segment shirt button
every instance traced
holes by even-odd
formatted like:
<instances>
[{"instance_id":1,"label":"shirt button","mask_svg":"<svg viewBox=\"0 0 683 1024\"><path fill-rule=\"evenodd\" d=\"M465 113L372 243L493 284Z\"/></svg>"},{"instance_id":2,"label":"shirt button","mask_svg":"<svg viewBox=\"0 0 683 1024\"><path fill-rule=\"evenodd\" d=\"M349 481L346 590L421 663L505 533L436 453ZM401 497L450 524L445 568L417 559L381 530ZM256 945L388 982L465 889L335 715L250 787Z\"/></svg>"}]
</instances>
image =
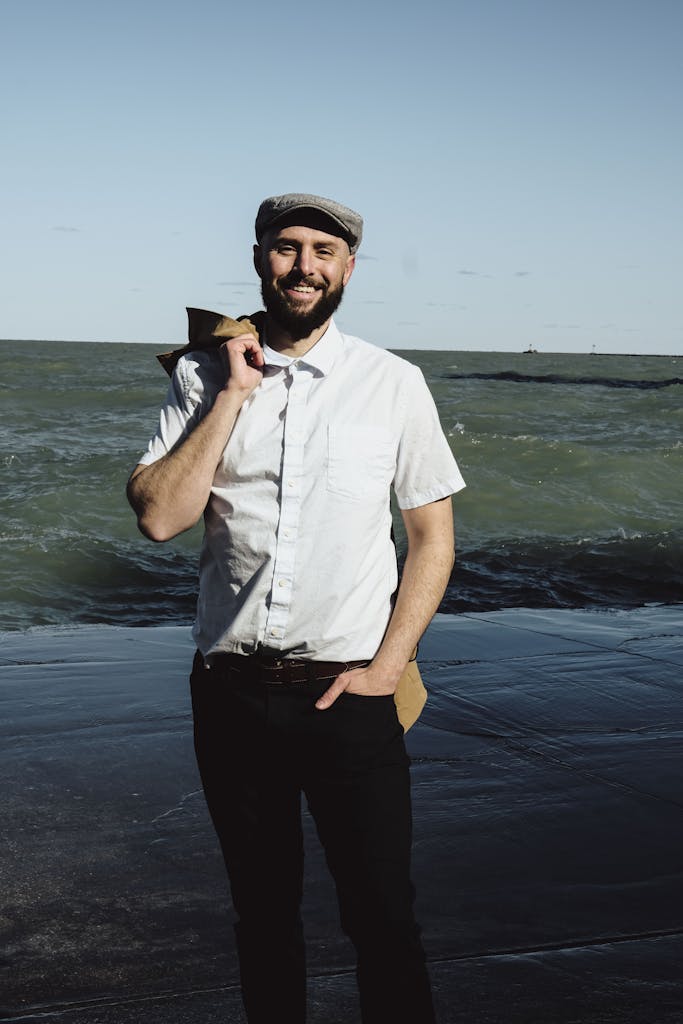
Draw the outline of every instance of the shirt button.
<instances>
[{"instance_id":1,"label":"shirt button","mask_svg":"<svg viewBox=\"0 0 683 1024\"><path fill-rule=\"evenodd\" d=\"M279 588L284 588L288 586L288 580L284 579L280 579L278 583Z\"/></svg>"},{"instance_id":2,"label":"shirt button","mask_svg":"<svg viewBox=\"0 0 683 1024\"><path fill-rule=\"evenodd\" d=\"M274 637L280 637L282 632L279 628L275 627L270 630L270 635Z\"/></svg>"}]
</instances>

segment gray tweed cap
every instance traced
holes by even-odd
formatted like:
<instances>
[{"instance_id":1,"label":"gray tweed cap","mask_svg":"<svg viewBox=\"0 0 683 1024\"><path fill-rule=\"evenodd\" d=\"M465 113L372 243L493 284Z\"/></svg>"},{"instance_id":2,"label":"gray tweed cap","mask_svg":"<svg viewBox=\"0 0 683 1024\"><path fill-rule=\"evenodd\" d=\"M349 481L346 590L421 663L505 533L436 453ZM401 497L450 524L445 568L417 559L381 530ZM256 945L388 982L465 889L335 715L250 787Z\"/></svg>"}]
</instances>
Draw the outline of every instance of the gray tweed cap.
<instances>
[{"instance_id":1,"label":"gray tweed cap","mask_svg":"<svg viewBox=\"0 0 683 1024\"><path fill-rule=\"evenodd\" d=\"M356 212L333 200L310 194L289 193L284 195L269 197L261 203L256 217L255 230L257 241L260 243L267 229L297 210L314 210L326 216L340 231L341 236L346 240L352 253L356 252L361 242L363 226L362 217Z\"/></svg>"}]
</instances>

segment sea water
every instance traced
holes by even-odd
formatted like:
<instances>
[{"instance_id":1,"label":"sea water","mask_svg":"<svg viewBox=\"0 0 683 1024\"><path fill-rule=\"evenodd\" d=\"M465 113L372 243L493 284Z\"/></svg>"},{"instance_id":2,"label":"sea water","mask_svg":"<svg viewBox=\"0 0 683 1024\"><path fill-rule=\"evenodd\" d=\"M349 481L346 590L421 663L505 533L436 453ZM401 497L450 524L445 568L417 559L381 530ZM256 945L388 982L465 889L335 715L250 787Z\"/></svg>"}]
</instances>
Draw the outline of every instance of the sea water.
<instances>
[{"instance_id":1,"label":"sea water","mask_svg":"<svg viewBox=\"0 0 683 1024\"><path fill-rule=\"evenodd\" d=\"M458 556L441 611L458 611L513 607L627 606L683 600L683 357L575 355L413 351L399 353L422 368L434 396L445 432L469 486L454 501ZM125 498L125 482L154 429L167 382L150 345L0 341L3 372L0 382L0 545L1 629L84 622L139 624L190 622L193 615L201 525L165 545L154 545L140 535ZM400 556L406 546L398 514L394 515Z\"/></svg>"}]
</instances>

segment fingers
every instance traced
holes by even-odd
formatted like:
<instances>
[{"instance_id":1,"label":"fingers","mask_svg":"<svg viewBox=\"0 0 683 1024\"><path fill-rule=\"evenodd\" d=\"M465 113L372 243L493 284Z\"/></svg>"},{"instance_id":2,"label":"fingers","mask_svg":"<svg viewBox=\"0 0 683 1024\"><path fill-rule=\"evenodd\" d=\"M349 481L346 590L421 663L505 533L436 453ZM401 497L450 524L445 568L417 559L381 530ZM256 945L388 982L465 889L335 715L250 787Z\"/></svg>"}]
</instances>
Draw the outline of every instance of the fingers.
<instances>
[{"instance_id":1,"label":"fingers","mask_svg":"<svg viewBox=\"0 0 683 1024\"><path fill-rule=\"evenodd\" d=\"M245 333L229 340L220 347L232 365L233 358L243 356L250 365L258 367L262 367L265 362L261 345L257 338L252 333Z\"/></svg>"},{"instance_id":2,"label":"fingers","mask_svg":"<svg viewBox=\"0 0 683 1024\"><path fill-rule=\"evenodd\" d=\"M325 710L332 706L340 694L344 692L350 682L349 673L343 673L335 679L331 685L327 690L316 702L315 707L319 710Z\"/></svg>"},{"instance_id":3,"label":"fingers","mask_svg":"<svg viewBox=\"0 0 683 1024\"><path fill-rule=\"evenodd\" d=\"M320 710L326 710L333 704L342 693L346 692L368 697L389 696L395 693L398 677L388 676L384 673L380 673L372 663L366 666L351 669L337 677L327 690L316 703L315 707Z\"/></svg>"},{"instance_id":4,"label":"fingers","mask_svg":"<svg viewBox=\"0 0 683 1024\"><path fill-rule=\"evenodd\" d=\"M220 352L223 363L226 381L225 386L227 390L236 392L245 398L256 388L262 379L265 362L261 346L257 338L252 333L246 333L225 342L220 346Z\"/></svg>"},{"instance_id":5,"label":"fingers","mask_svg":"<svg viewBox=\"0 0 683 1024\"><path fill-rule=\"evenodd\" d=\"M244 338L245 354L248 354L248 360L252 366L261 367L265 365L265 361L261 344L251 333L234 340L239 341Z\"/></svg>"},{"instance_id":6,"label":"fingers","mask_svg":"<svg viewBox=\"0 0 683 1024\"><path fill-rule=\"evenodd\" d=\"M320 710L327 710L344 691L368 696L388 695L394 692L395 687L388 686L385 681L376 681L371 665L348 670L337 677L316 703L315 707Z\"/></svg>"}]
</instances>

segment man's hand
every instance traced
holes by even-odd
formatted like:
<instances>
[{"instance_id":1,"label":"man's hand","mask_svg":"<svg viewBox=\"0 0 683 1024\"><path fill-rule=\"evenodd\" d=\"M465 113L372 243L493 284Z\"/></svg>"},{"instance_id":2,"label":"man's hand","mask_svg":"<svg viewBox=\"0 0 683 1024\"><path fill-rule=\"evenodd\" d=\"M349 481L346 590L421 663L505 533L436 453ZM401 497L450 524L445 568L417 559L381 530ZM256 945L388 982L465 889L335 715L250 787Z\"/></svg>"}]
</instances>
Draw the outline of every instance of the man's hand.
<instances>
[{"instance_id":1,"label":"man's hand","mask_svg":"<svg viewBox=\"0 0 683 1024\"><path fill-rule=\"evenodd\" d=\"M225 390L233 391L245 398L254 391L263 377L264 355L260 344L253 334L245 333L224 343L219 349L226 374Z\"/></svg>"},{"instance_id":2,"label":"man's hand","mask_svg":"<svg viewBox=\"0 0 683 1024\"><path fill-rule=\"evenodd\" d=\"M395 692L399 677L391 678L371 664L367 666L350 670L337 677L325 693L320 697L314 706L319 710L327 710L344 691L369 697L391 695Z\"/></svg>"},{"instance_id":3,"label":"man's hand","mask_svg":"<svg viewBox=\"0 0 683 1024\"><path fill-rule=\"evenodd\" d=\"M320 711L329 708L342 692L358 693L369 697L393 694L418 641L432 617L446 588L454 560L454 545L452 507L450 497L415 508L402 511L408 542L408 552L394 609L382 643L371 664L366 667L345 672L336 679L315 705Z\"/></svg>"},{"instance_id":4,"label":"man's hand","mask_svg":"<svg viewBox=\"0 0 683 1024\"><path fill-rule=\"evenodd\" d=\"M151 465L138 465L132 473L127 490L128 499L137 515L139 528L146 536L155 541L165 541L194 525L202 514L209 499L215 472L242 406L263 379L264 356L260 345L254 334L246 333L223 343L219 348L225 375L224 387L218 392L211 408L183 442Z\"/></svg>"}]
</instances>

